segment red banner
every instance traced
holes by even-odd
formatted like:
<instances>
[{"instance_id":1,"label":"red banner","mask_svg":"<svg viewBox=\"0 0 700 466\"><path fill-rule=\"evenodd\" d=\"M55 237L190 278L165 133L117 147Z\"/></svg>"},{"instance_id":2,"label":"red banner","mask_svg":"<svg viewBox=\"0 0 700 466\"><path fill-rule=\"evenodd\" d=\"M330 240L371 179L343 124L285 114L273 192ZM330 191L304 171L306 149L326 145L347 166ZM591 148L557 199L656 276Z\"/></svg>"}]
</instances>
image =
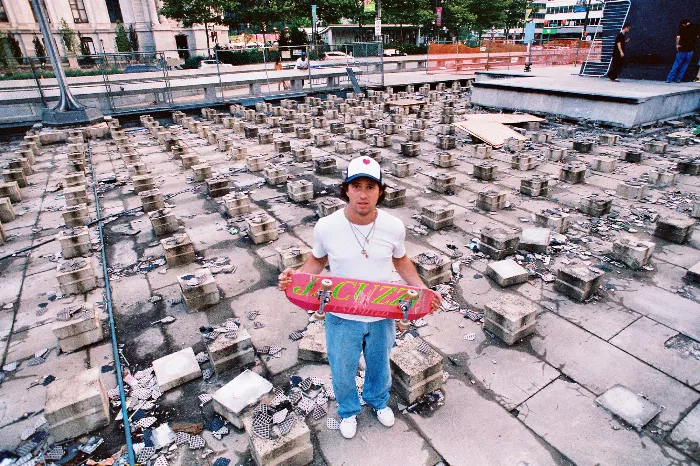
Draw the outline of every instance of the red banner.
<instances>
[{"instance_id":1,"label":"red banner","mask_svg":"<svg viewBox=\"0 0 700 466\"><path fill-rule=\"evenodd\" d=\"M442 7L436 7L436 25L437 27L441 27L442 25Z\"/></svg>"}]
</instances>

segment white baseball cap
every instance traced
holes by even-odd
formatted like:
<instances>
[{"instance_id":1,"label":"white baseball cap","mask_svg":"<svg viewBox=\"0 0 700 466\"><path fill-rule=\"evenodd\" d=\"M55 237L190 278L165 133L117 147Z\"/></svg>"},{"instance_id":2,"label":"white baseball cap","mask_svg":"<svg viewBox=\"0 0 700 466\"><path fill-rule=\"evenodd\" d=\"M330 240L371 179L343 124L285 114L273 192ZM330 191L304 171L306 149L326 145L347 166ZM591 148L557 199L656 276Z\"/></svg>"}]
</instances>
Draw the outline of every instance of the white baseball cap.
<instances>
[{"instance_id":1,"label":"white baseball cap","mask_svg":"<svg viewBox=\"0 0 700 466\"><path fill-rule=\"evenodd\" d=\"M347 175L345 181L347 183L357 178L364 177L372 179L381 184L382 180L381 171L379 163L373 159L367 156L360 156L350 161L347 170Z\"/></svg>"}]
</instances>

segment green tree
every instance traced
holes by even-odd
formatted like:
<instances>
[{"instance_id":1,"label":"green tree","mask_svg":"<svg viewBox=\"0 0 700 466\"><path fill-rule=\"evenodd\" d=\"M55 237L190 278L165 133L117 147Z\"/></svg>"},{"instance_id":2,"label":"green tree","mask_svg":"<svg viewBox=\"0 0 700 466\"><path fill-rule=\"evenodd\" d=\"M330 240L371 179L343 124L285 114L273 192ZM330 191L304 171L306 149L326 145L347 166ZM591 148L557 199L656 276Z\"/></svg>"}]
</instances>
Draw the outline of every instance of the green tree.
<instances>
[{"instance_id":1,"label":"green tree","mask_svg":"<svg viewBox=\"0 0 700 466\"><path fill-rule=\"evenodd\" d=\"M288 29L283 27L280 31L279 33L278 42L279 47L283 47L291 45L290 35Z\"/></svg>"},{"instance_id":2,"label":"green tree","mask_svg":"<svg viewBox=\"0 0 700 466\"><path fill-rule=\"evenodd\" d=\"M127 33L121 21L117 21L116 25L115 34L116 48L118 53L124 53L132 51L132 45L130 41Z\"/></svg>"},{"instance_id":3,"label":"green tree","mask_svg":"<svg viewBox=\"0 0 700 466\"><path fill-rule=\"evenodd\" d=\"M429 0L386 0L382 2L382 21L388 24L400 24L401 43L404 44L403 31L403 25L428 25L434 20L433 3Z\"/></svg>"},{"instance_id":4,"label":"green tree","mask_svg":"<svg viewBox=\"0 0 700 466\"><path fill-rule=\"evenodd\" d=\"M296 46L306 45L309 43L308 36L304 31L293 25L290 29L290 41L291 45Z\"/></svg>"},{"instance_id":5,"label":"green tree","mask_svg":"<svg viewBox=\"0 0 700 466\"><path fill-rule=\"evenodd\" d=\"M476 16L472 11L472 0L450 0L449 3L443 3L442 22L442 27L446 28L455 36L459 36L461 32L471 30L476 20Z\"/></svg>"},{"instance_id":6,"label":"green tree","mask_svg":"<svg viewBox=\"0 0 700 466\"><path fill-rule=\"evenodd\" d=\"M137 32L136 32L133 24L129 25L128 36L132 51L138 52L140 50L140 46Z\"/></svg>"},{"instance_id":7,"label":"green tree","mask_svg":"<svg viewBox=\"0 0 700 466\"><path fill-rule=\"evenodd\" d=\"M70 54L75 54L78 49L78 44L75 31L72 29L63 17L60 22L60 26L58 32L62 39L64 46L66 52Z\"/></svg>"},{"instance_id":8,"label":"green tree","mask_svg":"<svg viewBox=\"0 0 700 466\"><path fill-rule=\"evenodd\" d=\"M525 22L526 10L532 6L532 0L508 0L504 12L504 27L506 35L506 38L508 38L510 30L516 28L524 27Z\"/></svg>"},{"instance_id":9,"label":"green tree","mask_svg":"<svg viewBox=\"0 0 700 466\"><path fill-rule=\"evenodd\" d=\"M189 28L196 24L200 24L204 26L207 40L207 49L210 49L209 25L222 24L229 24L224 19L224 11L233 11L240 6L236 0L164 0L160 13L167 17L181 22L184 27Z\"/></svg>"}]
</instances>

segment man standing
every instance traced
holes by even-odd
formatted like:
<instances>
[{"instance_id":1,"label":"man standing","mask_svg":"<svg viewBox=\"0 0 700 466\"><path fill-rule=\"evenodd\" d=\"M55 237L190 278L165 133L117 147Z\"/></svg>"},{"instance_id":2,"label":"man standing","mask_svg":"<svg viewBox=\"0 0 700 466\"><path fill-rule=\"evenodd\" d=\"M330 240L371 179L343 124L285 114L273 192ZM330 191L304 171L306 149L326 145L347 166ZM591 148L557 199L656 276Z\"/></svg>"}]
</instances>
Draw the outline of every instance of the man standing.
<instances>
[{"instance_id":1,"label":"man standing","mask_svg":"<svg viewBox=\"0 0 700 466\"><path fill-rule=\"evenodd\" d=\"M666 79L667 84L673 81L680 83L691 61L694 50L697 37L689 19L684 19L680 21L679 32L676 38L676 44L677 54L671 70Z\"/></svg>"},{"instance_id":2,"label":"man standing","mask_svg":"<svg viewBox=\"0 0 700 466\"><path fill-rule=\"evenodd\" d=\"M611 66L607 75L610 80L614 82L617 81L620 72L624 64L625 58L625 44L627 40L626 35L632 27L629 23L625 23L623 27L616 37L614 46Z\"/></svg>"},{"instance_id":3,"label":"man standing","mask_svg":"<svg viewBox=\"0 0 700 466\"><path fill-rule=\"evenodd\" d=\"M305 52L302 52L301 56L297 59L295 67L299 70L308 70L309 68L309 61ZM302 78L302 89L305 81Z\"/></svg>"},{"instance_id":4,"label":"man standing","mask_svg":"<svg viewBox=\"0 0 700 466\"><path fill-rule=\"evenodd\" d=\"M426 288L405 250L405 227L401 220L375 207L384 199L385 192L379 163L368 157L362 156L352 160L348 166L346 180L340 185L340 197L348 203L345 208L319 220L314 229L314 245L311 255L298 271L319 275L328 263L333 276L385 282L391 278L392 266L409 286ZM340 431L346 439L354 438L357 427L356 416L362 411L355 380L361 353L366 361L363 401L372 407L379 421L388 428L394 424L394 412L387 405L391 383L389 356L395 340L395 325L392 319L342 314L327 313L325 320L327 350L335 396L338 403L338 413L341 418ZM279 275L279 289L284 290L291 282L292 269L287 269ZM425 289L434 295L431 308L438 310L441 300L439 294Z\"/></svg>"}]
</instances>

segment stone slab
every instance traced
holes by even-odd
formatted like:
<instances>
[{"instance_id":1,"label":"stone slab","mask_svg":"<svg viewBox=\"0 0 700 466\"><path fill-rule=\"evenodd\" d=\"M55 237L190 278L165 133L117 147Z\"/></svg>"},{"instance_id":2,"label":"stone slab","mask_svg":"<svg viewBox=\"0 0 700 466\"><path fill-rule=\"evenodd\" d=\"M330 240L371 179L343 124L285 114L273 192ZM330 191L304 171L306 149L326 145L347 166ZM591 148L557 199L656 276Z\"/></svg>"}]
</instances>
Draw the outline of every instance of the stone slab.
<instances>
[{"instance_id":1,"label":"stone slab","mask_svg":"<svg viewBox=\"0 0 700 466\"><path fill-rule=\"evenodd\" d=\"M298 358L301 360L316 362L328 362L328 357L326 343L326 337L325 326L321 325L310 325L307 329L304 337L299 342Z\"/></svg>"},{"instance_id":2,"label":"stone slab","mask_svg":"<svg viewBox=\"0 0 700 466\"><path fill-rule=\"evenodd\" d=\"M201 370L191 346L184 349L155 360L152 364L159 388L163 393L169 390L201 376Z\"/></svg>"},{"instance_id":3,"label":"stone slab","mask_svg":"<svg viewBox=\"0 0 700 466\"><path fill-rule=\"evenodd\" d=\"M669 446L655 443L649 436L641 436L633 430L626 429L615 420L611 414L595 405L594 400L595 396L576 383L571 383L561 380L557 380L536 394L519 408L518 419L576 464L583 465L610 465L617 464L629 466L664 465L679 464L682 455Z\"/></svg>"},{"instance_id":4,"label":"stone slab","mask_svg":"<svg viewBox=\"0 0 700 466\"><path fill-rule=\"evenodd\" d=\"M637 393L642 393L665 408L651 424L667 432L680 420L683 414L695 404L700 397L698 393L634 357L557 316L548 312L539 316L536 336L530 339L532 350L553 367L559 367L562 373L574 380L597 396L616 384L622 384Z\"/></svg>"},{"instance_id":5,"label":"stone slab","mask_svg":"<svg viewBox=\"0 0 700 466\"><path fill-rule=\"evenodd\" d=\"M673 430L667 439L667 441L675 446L700 463L700 405L697 405L694 409L689 412L683 419Z\"/></svg>"},{"instance_id":6,"label":"stone slab","mask_svg":"<svg viewBox=\"0 0 700 466\"><path fill-rule=\"evenodd\" d=\"M257 402L265 394L270 392L273 387L270 382L256 373L249 370L246 370L215 392L212 396L214 410L225 418L239 429L243 428L243 421L240 415L247 407Z\"/></svg>"},{"instance_id":7,"label":"stone slab","mask_svg":"<svg viewBox=\"0 0 700 466\"><path fill-rule=\"evenodd\" d=\"M414 414L409 415L419 432L441 456L447 464L453 466L481 464L496 465L517 465L522 463L543 466L558 464L555 452L547 448L536 435L497 403L481 396L474 388L454 379L449 379L444 386L445 394L445 404L429 416ZM494 448L494 442L497 438L500 445L518 446L513 448ZM468 433L469 438L466 442L464 433Z\"/></svg>"},{"instance_id":8,"label":"stone slab","mask_svg":"<svg viewBox=\"0 0 700 466\"><path fill-rule=\"evenodd\" d=\"M528 271L525 269L512 259L507 259L488 264L485 275L493 279L501 288L526 282L528 278Z\"/></svg>"},{"instance_id":9,"label":"stone slab","mask_svg":"<svg viewBox=\"0 0 700 466\"><path fill-rule=\"evenodd\" d=\"M607 410L638 430L640 430L654 418L661 411L661 407L631 391L627 388L621 385L615 385L595 399L597 404Z\"/></svg>"}]
</instances>

